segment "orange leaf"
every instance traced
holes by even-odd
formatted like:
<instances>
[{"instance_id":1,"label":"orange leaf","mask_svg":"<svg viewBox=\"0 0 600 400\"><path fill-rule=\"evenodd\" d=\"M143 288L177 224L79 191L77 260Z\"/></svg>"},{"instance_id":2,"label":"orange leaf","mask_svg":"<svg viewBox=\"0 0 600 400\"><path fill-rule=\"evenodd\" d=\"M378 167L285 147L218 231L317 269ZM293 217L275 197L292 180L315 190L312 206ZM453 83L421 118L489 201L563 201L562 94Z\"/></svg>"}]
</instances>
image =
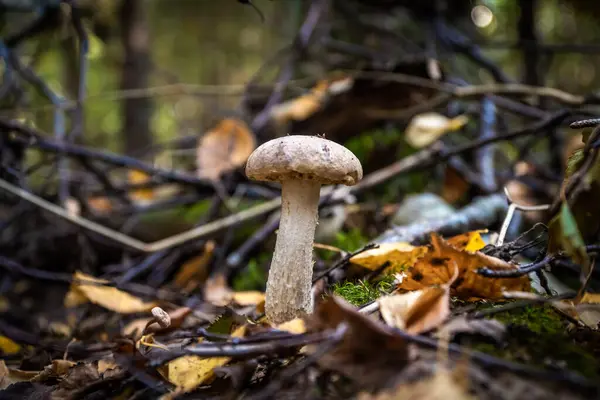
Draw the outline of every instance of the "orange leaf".
<instances>
[{"instance_id":1,"label":"orange leaf","mask_svg":"<svg viewBox=\"0 0 600 400\"><path fill-rule=\"evenodd\" d=\"M407 276L399 286L399 289L411 291L437 285L442 285L451 280L457 265L458 269L458 277L452 285L451 294L466 300L483 299L502 299L502 291L530 291L530 282L527 276L516 278L486 278L476 273L479 268L486 267L497 270L516 269L516 266L494 257L488 256L480 252L469 252L457 249L437 235L432 233L431 238L433 249L422 258L418 260L414 266L407 269Z\"/></svg>"},{"instance_id":2,"label":"orange leaf","mask_svg":"<svg viewBox=\"0 0 600 400\"><path fill-rule=\"evenodd\" d=\"M208 240L205 245L203 253L185 262L179 269L175 277L174 282L179 288L185 289L185 291L190 292L206 279L206 276L208 272L206 268L211 258L216 245L214 241Z\"/></svg>"},{"instance_id":3,"label":"orange leaf","mask_svg":"<svg viewBox=\"0 0 600 400\"><path fill-rule=\"evenodd\" d=\"M221 121L212 129L202 136L198 143L197 152L197 175L201 178L213 180L218 180L223 173L233 170L243 165L256 146L255 138L246 123L241 120L232 118L228 118Z\"/></svg>"},{"instance_id":4,"label":"orange leaf","mask_svg":"<svg viewBox=\"0 0 600 400\"><path fill-rule=\"evenodd\" d=\"M141 189L132 190L129 195L132 200L136 202L147 202L153 200L154 196L154 192L152 188L145 188ZM151 179L150 175L142 171L137 170L129 170L127 175L129 184L142 184L146 183Z\"/></svg>"}]
</instances>

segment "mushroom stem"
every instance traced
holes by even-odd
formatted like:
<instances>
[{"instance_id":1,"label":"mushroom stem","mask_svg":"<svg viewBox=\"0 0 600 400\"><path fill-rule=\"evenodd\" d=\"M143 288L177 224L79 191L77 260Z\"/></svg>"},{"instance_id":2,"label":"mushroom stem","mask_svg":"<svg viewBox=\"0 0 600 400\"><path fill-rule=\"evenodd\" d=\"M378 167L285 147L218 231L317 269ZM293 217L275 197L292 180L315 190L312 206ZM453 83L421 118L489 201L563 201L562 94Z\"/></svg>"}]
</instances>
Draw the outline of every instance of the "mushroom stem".
<instances>
[{"instance_id":1,"label":"mushroom stem","mask_svg":"<svg viewBox=\"0 0 600 400\"><path fill-rule=\"evenodd\" d=\"M318 205L320 197L320 183L306 180L287 180L282 183L282 204L280 222L276 243L267 281L265 309L267 318L273 323L277 324L312 313L313 307L313 301L311 292L313 267L313 244L318 215Z\"/></svg>"}]
</instances>

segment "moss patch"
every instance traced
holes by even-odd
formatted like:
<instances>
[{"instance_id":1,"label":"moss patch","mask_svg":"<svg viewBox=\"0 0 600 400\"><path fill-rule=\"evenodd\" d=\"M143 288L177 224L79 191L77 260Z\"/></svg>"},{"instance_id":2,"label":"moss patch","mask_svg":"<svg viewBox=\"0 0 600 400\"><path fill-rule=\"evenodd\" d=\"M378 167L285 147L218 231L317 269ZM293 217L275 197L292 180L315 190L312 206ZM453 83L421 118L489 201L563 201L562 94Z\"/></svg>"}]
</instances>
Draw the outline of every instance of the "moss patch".
<instances>
[{"instance_id":1,"label":"moss patch","mask_svg":"<svg viewBox=\"0 0 600 400\"><path fill-rule=\"evenodd\" d=\"M600 378L600 361L593 356L593 350L586 345L578 343L570 335L567 330L567 323L562 316L551 307L552 306L529 306L492 315L489 319L496 319L506 324L508 329L505 347L499 347L490 343L470 343L473 349L487 353L491 355L513 361L543 368L563 368L577 372L589 378Z\"/></svg>"},{"instance_id":2,"label":"moss patch","mask_svg":"<svg viewBox=\"0 0 600 400\"><path fill-rule=\"evenodd\" d=\"M356 306L361 306L375 300L381 296L390 293L393 288L394 277L389 275L383 277L378 281L374 283L360 280L357 282L350 282L336 283L333 287L333 293L343 298L350 303Z\"/></svg>"}]
</instances>

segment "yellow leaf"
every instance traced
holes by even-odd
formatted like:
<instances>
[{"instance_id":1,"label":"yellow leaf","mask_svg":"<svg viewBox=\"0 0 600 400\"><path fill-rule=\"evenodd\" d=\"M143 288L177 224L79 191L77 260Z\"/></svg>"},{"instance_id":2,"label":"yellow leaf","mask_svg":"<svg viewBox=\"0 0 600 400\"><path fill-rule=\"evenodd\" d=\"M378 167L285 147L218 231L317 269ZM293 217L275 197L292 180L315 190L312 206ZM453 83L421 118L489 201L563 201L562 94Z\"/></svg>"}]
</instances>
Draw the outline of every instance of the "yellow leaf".
<instances>
[{"instance_id":1,"label":"yellow leaf","mask_svg":"<svg viewBox=\"0 0 600 400\"><path fill-rule=\"evenodd\" d=\"M485 243L481 236L481 233L486 233L488 230L477 230L454 236L448 239L447 238L447 243L454 247L458 250L462 250L470 252L474 252L480 250L485 247Z\"/></svg>"},{"instance_id":2,"label":"yellow leaf","mask_svg":"<svg viewBox=\"0 0 600 400\"><path fill-rule=\"evenodd\" d=\"M408 144L415 148L422 148L431 144L437 140L443 135L448 132L458 130L464 126L468 122L468 118L463 115L450 119L440 114L432 112L428 112L414 116L405 131L405 137Z\"/></svg>"},{"instance_id":3,"label":"yellow leaf","mask_svg":"<svg viewBox=\"0 0 600 400\"><path fill-rule=\"evenodd\" d=\"M426 247L416 247L404 242L398 242L396 243L386 243L380 244L378 248L371 249L353 256L350 260L351 263L361 266L370 270L378 270L384 263L389 263L389 269L393 270L408 266L412 266L418 258L422 257L427 251Z\"/></svg>"},{"instance_id":4,"label":"yellow leaf","mask_svg":"<svg viewBox=\"0 0 600 400\"><path fill-rule=\"evenodd\" d=\"M200 138L197 148L197 175L201 178L213 180L218 180L223 173L233 170L238 167L242 166L256 147L256 143L254 135L244 121L232 118L228 118L221 121L213 128Z\"/></svg>"},{"instance_id":5,"label":"yellow leaf","mask_svg":"<svg viewBox=\"0 0 600 400\"><path fill-rule=\"evenodd\" d=\"M276 329L283 331L285 331L296 334L301 334L306 332L306 325L304 320L300 318L295 318L297 319L290 320L276 326Z\"/></svg>"},{"instance_id":6,"label":"yellow leaf","mask_svg":"<svg viewBox=\"0 0 600 400\"><path fill-rule=\"evenodd\" d=\"M154 196L154 192L153 188L143 188L130 191L129 196L134 202L139 203L146 203L153 200ZM144 184L151 180L151 176L145 172L138 170L129 170L127 175L129 184Z\"/></svg>"},{"instance_id":7,"label":"yellow leaf","mask_svg":"<svg viewBox=\"0 0 600 400\"><path fill-rule=\"evenodd\" d=\"M594 304L600 304L600 293L593 293L585 292L580 301L579 300L580 305L581 303Z\"/></svg>"},{"instance_id":8,"label":"yellow leaf","mask_svg":"<svg viewBox=\"0 0 600 400\"><path fill-rule=\"evenodd\" d=\"M74 280L69 292L65 298L65 306L69 307L84 299L107 309L123 314L142 312L148 311L157 304L150 302L145 302L138 298L113 287L93 284L94 283L108 283L108 281L98 279L77 271L73 276ZM91 284L81 283L78 281L90 282Z\"/></svg>"},{"instance_id":9,"label":"yellow leaf","mask_svg":"<svg viewBox=\"0 0 600 400\"><path fill-rule=\"evenodd\" d=\"M192 390L198 386L206 383L210 383L215 377L213 370L215 368L223 366L228 363L231 359L230 357L224 357L204 358L192 355L188 355L174 360L166 364L166 379L177 387L178 390L188 391ZM244 325L238 328L232 333L231 337L243 337L246 331L246 326Z\"/></svg>"},{"instance_id":10,"label":"yellow leaf","mask_svg":"<svg viewBox=\"0 0 600 400\"><path fill-rule=\"evenodd\" d=\"M244 306L255 305L259 304L265 300L265 293L258 291L244 291L242 292L234 292L232 296L233 301L239 305Z\"/></svg>"},{"instance_id":11,"label":"yellow leaf","mask_svg":"<svg viewBox=\"0 0 600 400\"><path fill-rule=\"evenodd\" d=\"M5 355L9 355L18 353L20 350L21 346L17 343L5 336L0 335L0 351Z\"/></svg>"}]
</instances>

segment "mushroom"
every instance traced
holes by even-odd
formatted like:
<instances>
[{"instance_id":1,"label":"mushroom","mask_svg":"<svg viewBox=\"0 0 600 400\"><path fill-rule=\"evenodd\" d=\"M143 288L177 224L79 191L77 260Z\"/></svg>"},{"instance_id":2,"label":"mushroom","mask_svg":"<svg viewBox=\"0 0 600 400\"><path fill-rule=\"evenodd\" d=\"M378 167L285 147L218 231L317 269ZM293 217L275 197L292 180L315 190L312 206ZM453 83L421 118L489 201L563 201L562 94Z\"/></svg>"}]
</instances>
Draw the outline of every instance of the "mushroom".
<instances>
[{"instance_id":1,"label":"mushroom","mask_svg":"<svg viewBox=\"0 0 600 400\"><path fill-rule=\"evenodd\" d=\"M267 281L265 308L267 318L273 323L277 324L312 313L313 301L311 293L313 265L313 243L318 217L318 208L320 197L320 188L322 184L344 184L351 187L362 178L363 172L360 162L353 153L341 145L326 139L312 136L292 135L269 141L258 147L250 156L246 165L246 175L252 180L280 182L282 187L282 201L280 223L274 252Z\"/></svg>"}]
</instances>

